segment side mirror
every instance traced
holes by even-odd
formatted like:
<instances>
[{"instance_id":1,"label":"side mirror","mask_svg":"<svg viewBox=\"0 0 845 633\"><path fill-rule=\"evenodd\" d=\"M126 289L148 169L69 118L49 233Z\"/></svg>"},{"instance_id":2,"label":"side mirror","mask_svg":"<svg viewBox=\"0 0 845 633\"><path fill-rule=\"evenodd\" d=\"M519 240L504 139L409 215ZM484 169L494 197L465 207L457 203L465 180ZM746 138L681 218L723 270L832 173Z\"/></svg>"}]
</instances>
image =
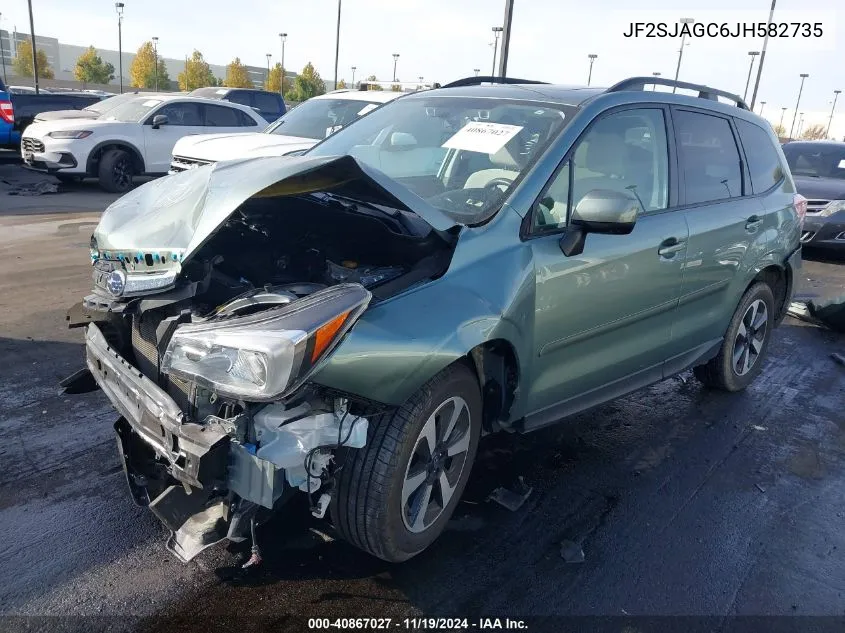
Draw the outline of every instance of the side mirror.
<instances>
[{"instance_id":1,"label":"side mirror","mask_svg":"<svg viewBox=\"0 0 845 633\"><path fill-rule=\"evenodd\" d=\"M399 150L412 148L418 144L417 140L411 133L395 132L390 135L390 142L389 146L390 148Z\"/></svg>"},{"instance_id":2,"label":"side mirror","mask_svg":"<svg viewBox=\"0 0 845 633\"><path fill-rule=\"evenodd\" d=\"M159 129L160 126L168 124L168 119L167 115L158 114L154 116L152 120L152 129Z\"/></svg>"},{"instance_id":3,"label":"side mirror","mask_svg":"<svg viewBox=\"0 0 845 633\"><path fill-rule=\"evenodd\" d=\"M631 233L642 206L638 197L631 191L622 192L613 190L596 189L589 192L577 203L571 215L568 228L560 243L561 249L566 256L578 255L582 253L587 233L613 234L622 235Z\"/></svg>"}]
</instances>

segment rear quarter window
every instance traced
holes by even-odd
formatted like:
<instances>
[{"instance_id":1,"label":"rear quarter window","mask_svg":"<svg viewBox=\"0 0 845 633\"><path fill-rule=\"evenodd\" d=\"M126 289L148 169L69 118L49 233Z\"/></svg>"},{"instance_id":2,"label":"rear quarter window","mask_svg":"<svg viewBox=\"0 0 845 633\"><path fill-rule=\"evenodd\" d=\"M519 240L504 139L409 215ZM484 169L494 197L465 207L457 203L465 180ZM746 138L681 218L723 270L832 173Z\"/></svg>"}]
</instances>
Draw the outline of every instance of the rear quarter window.
<instances>
[{"instance_id":1,"label":"rear quarter window","mask_svg":"<svg viewBox=\"0 0 845 633\"><path fill-rule=\"evenodd\" d=\"M742 196L742 177L740 155L728 118L684 110L680 110L673 113L679 151L684 178L685 204L698 204Z\"/></svg>"},{"instance_id":2,"label":"rear quarter window","mask_svg":"<svg viewBox=\"0 0 845 633\"><path fill-rule=\"evenodd\" d=\"M768 190L780 183L784 176L784 169L777 151L767 131L757 125L741 119L734 119L744 149L750 175L752 191L757 194Z\"/></svg>"}]
</instances>

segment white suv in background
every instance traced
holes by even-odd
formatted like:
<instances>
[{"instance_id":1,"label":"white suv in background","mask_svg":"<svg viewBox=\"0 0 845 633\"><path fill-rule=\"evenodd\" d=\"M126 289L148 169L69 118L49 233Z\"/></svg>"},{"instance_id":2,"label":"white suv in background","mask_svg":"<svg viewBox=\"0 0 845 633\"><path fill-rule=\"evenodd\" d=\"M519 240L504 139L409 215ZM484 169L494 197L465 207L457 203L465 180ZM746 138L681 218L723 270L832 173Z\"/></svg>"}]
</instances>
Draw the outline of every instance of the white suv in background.
<instances>
[{"instance_id":1,"label":"white suv in background","mask_svg":"<svg viewBox=\"0 0 845 633\"><path fill-rule=\"evenodd\" d=\"M261 130L268 123L251 108L233 103L181 95L158 95L139 97L128 101L94 119L61 120L33 123L23 131L20 151L27 167L53 174L63 182L91 176L98 178L100 186L108 192L122 193L131 188L134 176L142 174L163 174L167 172L173 147L181 137L217 131L233 133Z\"/></svg>"},{"instance_id":2,"label":"white suv in background","mask_svg":"<svg viewBox=\"0 0 845 633\"><path fill-rule=\"evenodd\" d=\"M262 156L280 156L298 153L308 149L324 138L344 127L381 105L401 96L402 92L346 89L335 91L315 97L290 110L261 133L245 134L211 134L180 139L174 146L170 174L219 161Z\"/></svg>"}]
</instances>

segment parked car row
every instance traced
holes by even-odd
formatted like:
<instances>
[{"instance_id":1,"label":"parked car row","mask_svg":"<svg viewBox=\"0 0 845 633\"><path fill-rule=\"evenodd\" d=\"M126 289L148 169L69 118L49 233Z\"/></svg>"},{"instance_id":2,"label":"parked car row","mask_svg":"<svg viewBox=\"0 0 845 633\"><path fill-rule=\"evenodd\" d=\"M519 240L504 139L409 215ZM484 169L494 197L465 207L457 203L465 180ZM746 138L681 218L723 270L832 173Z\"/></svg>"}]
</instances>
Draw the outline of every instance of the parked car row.
<instances>
[{"instance_id":1,"label":"parked car row","mask_svg":"<svg viewBox=\"0 0 845 633\"><path fill-rule=\"evenodd\" d=\"M86 326L87 368L64 383L70 391L101 388L116 408L119 453L134 500L150 507L172 533L167 545L183 562L224 539L242 540L271 512L299 512L307 505L288 502L306 496L312 515L330 518L339 536L384 561L401 562L421 553L444 531L468 480L482 433L527 433L689 369L703 385L729 392L742 391L761 373L775 328L786 315L801 262L800 239L807 209L771 126L732 93L666 79L632 78L605 89L516 80L492 85L483 77L471 77L437 89L412 93L380 106L336 94L304 103L264 135L256 135L231 152L265 152L257 137L290 132L305 145L327 137L301 156L276 157L300 141L283 141L266 156L185 170L135 189L106 209L90 241L94 291L68 312L70 327ZM187 153L222 144L207 160L230 153L234 138L187 141ZM654 82L694 91L695 96L645 90ZM156 122L157 104L135 122Z\"/></svg>"}]
</instances>

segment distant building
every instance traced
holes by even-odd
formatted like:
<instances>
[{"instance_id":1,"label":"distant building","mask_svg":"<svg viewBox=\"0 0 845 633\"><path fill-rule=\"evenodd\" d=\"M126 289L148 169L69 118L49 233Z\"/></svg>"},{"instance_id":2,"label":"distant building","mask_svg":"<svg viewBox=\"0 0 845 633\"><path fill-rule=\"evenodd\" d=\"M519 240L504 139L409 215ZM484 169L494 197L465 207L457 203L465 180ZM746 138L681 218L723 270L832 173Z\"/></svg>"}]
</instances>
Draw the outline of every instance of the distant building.
<instances>
[{"instance_id":1,"label":"distant building","mask_svg":"<svg viewBox=\"0 0 845 633\"><path fill-rule=\"evenodd\" d=\"M44 51L57 80L74 81L73 72L77 59L86 51L88 47L61 43L58 39L36 35L36 48ZM0 59L6 66L6 75L12 75L12 62L19 46L31 46L28 33L0 30L0 45L2 49ZM96 47L101 58L115 67L115 78L110 85L119 86L119 62L122 57L123 81L125 88L130 85L129 69L135 57L135 52L124 50L120 56L116 50ZM171 86L160 86L164 89L178 90L177 76L184 71L186 59L165 58L164 62L171 80ZM267 74L266 67L246 65L246 68L256 88L262 87ZM212 72L218 79L224 79L226 74L226 65L209 63ZM286 75L289 81L297 75L288 71Z\"/></svg>"}]
</instances>

